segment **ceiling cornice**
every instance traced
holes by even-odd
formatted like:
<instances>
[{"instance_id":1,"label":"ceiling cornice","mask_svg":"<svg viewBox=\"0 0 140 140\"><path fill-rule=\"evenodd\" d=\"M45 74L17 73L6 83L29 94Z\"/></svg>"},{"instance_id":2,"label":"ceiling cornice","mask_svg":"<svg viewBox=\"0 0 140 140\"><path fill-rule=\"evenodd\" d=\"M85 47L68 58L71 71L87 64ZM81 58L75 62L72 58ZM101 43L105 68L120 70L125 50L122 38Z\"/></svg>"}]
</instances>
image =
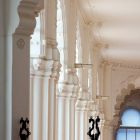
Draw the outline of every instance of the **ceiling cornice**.
<instances>
[{"instance_id":1,"label":"ceiling cornice","mask_svg":"<svg viewBox=\"0 0 140 140\"><path fill-rule=\"evenodd\" d=\"M131 69L140 70L140 65L135 64L131 64L120 62L118 62L114 60L108 60L103 58L102 63L103 64L113 65L111 66L114 68L124 68Z\"/></svg>"}]
</instances>

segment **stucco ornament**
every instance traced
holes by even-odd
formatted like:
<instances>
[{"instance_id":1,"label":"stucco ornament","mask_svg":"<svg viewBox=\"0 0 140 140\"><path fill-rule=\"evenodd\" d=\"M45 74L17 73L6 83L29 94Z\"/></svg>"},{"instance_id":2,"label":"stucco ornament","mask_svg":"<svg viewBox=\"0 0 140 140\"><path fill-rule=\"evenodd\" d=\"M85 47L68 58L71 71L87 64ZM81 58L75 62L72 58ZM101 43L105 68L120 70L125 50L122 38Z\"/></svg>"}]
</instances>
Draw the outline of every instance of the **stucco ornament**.
<instances>
[{"instance_id":1,"label":"stucco ornament","mask_svg":"<svg viewBox=\"0 0 140 140\"><path fill-rule=\"evenodd\" d=\"M17 46L18 48L23 49L25 45L25 41L24 40L20 38L17 42Z\"/></svg>"}]
</instances>

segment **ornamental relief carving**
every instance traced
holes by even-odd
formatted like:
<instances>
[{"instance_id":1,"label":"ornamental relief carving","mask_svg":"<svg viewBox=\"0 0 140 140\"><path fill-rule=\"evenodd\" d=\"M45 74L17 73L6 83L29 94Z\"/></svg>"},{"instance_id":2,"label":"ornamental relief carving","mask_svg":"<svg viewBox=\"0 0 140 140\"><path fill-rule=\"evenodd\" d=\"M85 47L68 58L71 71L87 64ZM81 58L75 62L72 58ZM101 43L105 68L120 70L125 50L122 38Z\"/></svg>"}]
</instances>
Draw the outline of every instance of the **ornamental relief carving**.
<instances>
[{"instance_id":1,"label":"ornamental relief carving","mask_svg":"<svg viewBox=\"0 0 140 140\"><path fill-rule=\"evenodd\" d=\"M119 94L116 99L115 112L113 116L113 119L112 124L114 128L114 133L116 132L119 127L121 123L120 117L122 112L126 109L126 108L131 107L135 108L140 109L140 105L138 99L139 101L140 95L140 89L136 89L134 85L133 84L129 84L127 88L128 89L122 89L121 94L120 92L120 96Z\"/></svg>"},{"instance_id":2,"label":"ornamental relief carving","mask_svg":"<svg viewBox=\"0 0 140 140\"><path fill-rule=\"evenodd\" d=\"M135 72L134 70L135 74L129 74L126 79L120 81L120 82L118 86L113 92L117 97L116 99L119 98L118 93L123 92L120 90L125 90L127 89L123 87L128 87L126 86L130 85L130 83L134 84L137 88L138 87L136 81L136 80L140 79L140 73L136 71ZM122 94L120 98L122 99Z\"/></svg>"},{"instance_id":3,"label":"ornamental relief carving","mask_svg":"<svg viewBox=\"0 0 140 140\"><path fill-rule=\"evenodd\" d=\"M104 64L108 64L112 65L113 69L114 70L118 68L124 68L129 69L140 70L140 65L139 64L135 65L137 64L127 64L120 62L114 61L116 60L112 60L105 58L103 58L102 63Z\"/></svg>"},{"instance_id":4,"label":"ornamental relief carving","mask_svg":"<svg viewBox=\"0 0 140 140\"><path fill-rule=\"evenodd\" d=\"M20 40L19 38L17 42L17 46L19 49L23 49L25 45L25 43L24 39L20 38Z\"/></svg>"}]
</instances>

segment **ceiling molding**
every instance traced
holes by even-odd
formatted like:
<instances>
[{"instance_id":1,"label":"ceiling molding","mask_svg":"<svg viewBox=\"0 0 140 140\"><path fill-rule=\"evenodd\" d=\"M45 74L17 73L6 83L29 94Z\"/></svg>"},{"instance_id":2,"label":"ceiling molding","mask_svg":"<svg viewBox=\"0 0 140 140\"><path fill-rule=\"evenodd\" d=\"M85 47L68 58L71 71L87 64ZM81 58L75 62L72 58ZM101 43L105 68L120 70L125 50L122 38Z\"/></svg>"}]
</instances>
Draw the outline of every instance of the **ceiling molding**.
<instances>
[{"instance_id":1,"label":"ceiling molding","mask_svg":"<svg viewBox=\"0 0 140 140\"><path fill-rule=\"evenodd\" d=\"M105 59L103 59L101 63L104 64L112 65L112 68L122 68L133 69L137 70L135 69L140 70L140 65L133 64L129 64L121 62L114 61Z\"/></svg>"}]
</instances>

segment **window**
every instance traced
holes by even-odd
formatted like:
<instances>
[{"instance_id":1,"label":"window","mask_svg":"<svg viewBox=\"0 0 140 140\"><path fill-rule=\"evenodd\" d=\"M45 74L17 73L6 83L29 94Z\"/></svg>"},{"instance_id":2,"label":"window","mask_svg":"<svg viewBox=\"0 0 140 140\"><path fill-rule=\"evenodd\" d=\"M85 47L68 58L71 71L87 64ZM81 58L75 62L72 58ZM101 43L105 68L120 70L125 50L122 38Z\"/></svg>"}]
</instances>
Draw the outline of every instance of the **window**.
<instances>
[{"instance_id":1,"label":"window","mask_svg":"<svg viewBox=\"0 0 140 140\"><path fill-rule=\"evenodd\" d=\"M121 119L122 123L120 126L119 130L117 132L116 140L140 140L140 111L139 111L135 109L131 108L126 110L125 110L122 115Z\"/></svg>"}]
</instances>

